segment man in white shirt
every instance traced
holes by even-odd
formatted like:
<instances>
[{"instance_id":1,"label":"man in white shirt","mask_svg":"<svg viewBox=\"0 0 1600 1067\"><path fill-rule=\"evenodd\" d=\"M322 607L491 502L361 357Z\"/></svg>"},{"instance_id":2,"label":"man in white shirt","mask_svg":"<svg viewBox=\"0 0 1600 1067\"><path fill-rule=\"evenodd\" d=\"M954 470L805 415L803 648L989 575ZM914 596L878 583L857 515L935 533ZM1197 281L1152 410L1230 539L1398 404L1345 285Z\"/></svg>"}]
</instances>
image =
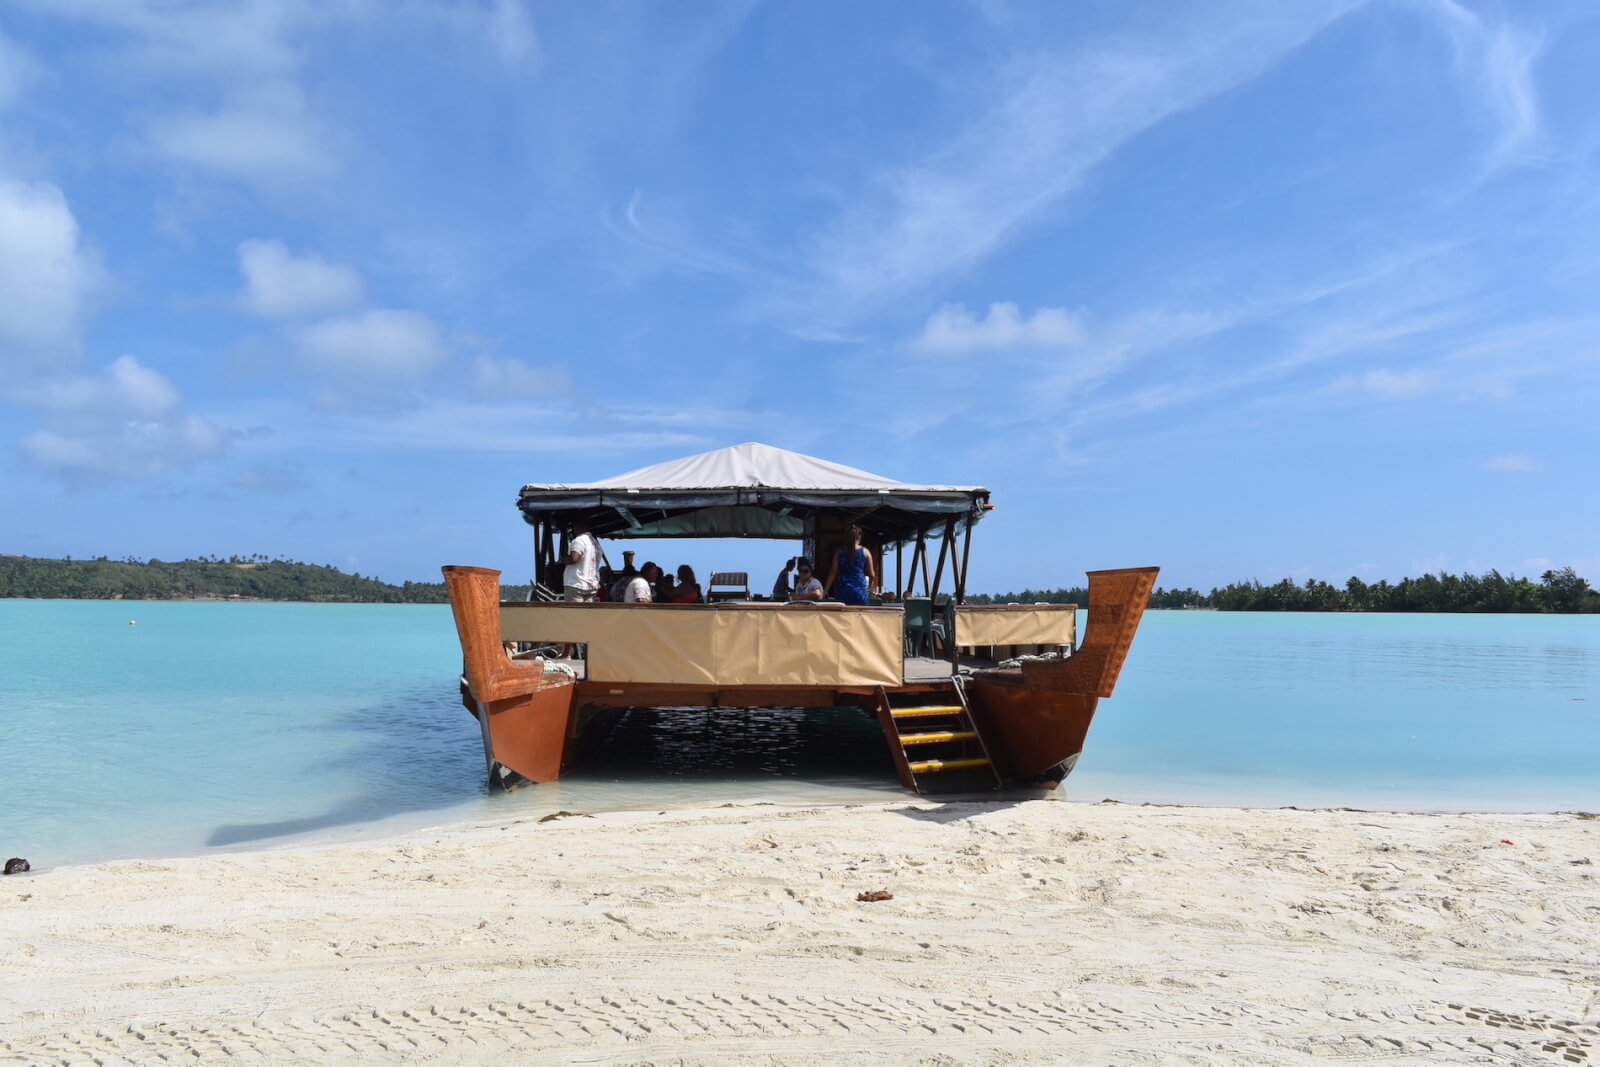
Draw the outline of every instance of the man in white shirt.
<instances>
[{"instance_id":1,"label":"man in white shirt","mask_svg":"<svg viewBox=\"0 0 1600 1067\"><path fill-rule=\"evenodd\" d=\"M600 547L586 523L579 522L572 525L573 535L569 542L566 567L563 578L563 599L572 602L596 602L599 585L599 569Z\"/></svg>"},{"instance_id":2,"label":"man in white shirt","mask_svg":"<svg viewBox=\"0 0 1600 1067\"><path fill-rule=\"evenodd\" d=\"M789 599L793 601L821 601L824 597L824 589L821 582L813 576L811 561L803 557L796 559L796 576L793 591Z\"/></svg>"},{"instance_id":3,"label":"man in white shirt","mask_svg":"<svg viewBox=\"0 0 1600 1067\"><path fill-rule=\"evenodd\" d=\"M655 584L660 578L663 572L659 566L652 562L646 562L638 574L629 581L623 591L621 602L626 603L647 605L652 603Z\"/></svg>"}]
</instances>

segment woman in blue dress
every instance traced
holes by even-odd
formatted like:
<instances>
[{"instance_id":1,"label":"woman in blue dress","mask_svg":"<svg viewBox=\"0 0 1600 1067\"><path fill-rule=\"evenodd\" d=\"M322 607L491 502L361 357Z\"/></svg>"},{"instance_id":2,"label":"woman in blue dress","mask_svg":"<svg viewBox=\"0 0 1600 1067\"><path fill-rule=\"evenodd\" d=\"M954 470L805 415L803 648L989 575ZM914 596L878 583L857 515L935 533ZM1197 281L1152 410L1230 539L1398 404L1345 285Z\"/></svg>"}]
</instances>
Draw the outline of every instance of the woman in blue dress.
<instances>
[{"instance_id":1,"label":"woman in blue dress","mask_svg":"<svg viewBox=\"0 0 1600 1067\"><path fill-rule=\"evenodd\" d=\"M847 530L848 543L837 550L833 562L833 566L827 585L828 594L846 604L864 606L869 603L869 588L876 583L872 554L861 545L863 533L859 526L852 524Z\"/></svg>"}]
</instances>

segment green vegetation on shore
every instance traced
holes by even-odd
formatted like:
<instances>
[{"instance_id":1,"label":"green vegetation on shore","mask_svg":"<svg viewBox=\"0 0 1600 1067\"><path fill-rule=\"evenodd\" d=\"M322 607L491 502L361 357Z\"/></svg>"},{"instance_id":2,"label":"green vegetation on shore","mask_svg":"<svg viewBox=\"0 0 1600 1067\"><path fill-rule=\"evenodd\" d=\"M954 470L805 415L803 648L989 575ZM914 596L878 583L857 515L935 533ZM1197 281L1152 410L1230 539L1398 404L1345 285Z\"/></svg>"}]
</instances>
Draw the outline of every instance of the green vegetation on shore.
<instances>
[{"instance_id":1,"label":"green vegetation on shore","mask_svg":"<svg viewBox=\"0 0 1600 1067\"><path fill-rule=\"evenodd\" d=\"M383 603L447 603L443 582L392 584L329 567L261 556L198 559L175 562L126 560L56 560L0 555L0 598L83 599L245 599L314 602ZM1157 589L1150 600L1151 608L1274 611L1600 613L1600 593L1570 567L1545 571L1537 582L1492 571L1482 575L1444 573L1369 584L1353 576L1341 588L1313 578L1300 586L1288 579L1267 586L1257 581L1234 583L1202 593L1195 589ZM969 595L971 603L1089 603L1085 587ZM502 596L509 600L526 599L529 586L502 586Z\"/></svg>"},{"instance_id":2,"label":"green vegetation on shore","mask_svg":"<svg viewBox=\"0 0 1600 1067\"><path fill-rule=\"evenodd\" d=\"M247 599L314 602L383 603L447 603L443 582L392 584L358 574L347 574L332 567L257 556L201 559L176 562L98 559L82 560L0 556L0 598L185 600L190 599ZM521 599L527 595L527 585L502 587L506 599Z\"/></svg>"},{"instance_id":3,"label":"green vegetation on shore","mask_svg":"<svg viewBox=\"0 0 1600 1067\"><path fill-rule=\"evenodd\" d=\"M1385 580L1369 584L1354 576L1341 588L1313 578L1298 586L1288 578L1267 586L1257 581L1234 583L1202 593L1195 589L1157 589L1149 601L1152 608L1245 611L1585 613L1600 613L1600 594L1570 567L1544 572L1538 582L1492 571L1482 575L1427 574L1419 578L1405 578L1392 584ZM973 603L1088 603L1086 587L968 596Z\"/></svg>"}]
</instances>

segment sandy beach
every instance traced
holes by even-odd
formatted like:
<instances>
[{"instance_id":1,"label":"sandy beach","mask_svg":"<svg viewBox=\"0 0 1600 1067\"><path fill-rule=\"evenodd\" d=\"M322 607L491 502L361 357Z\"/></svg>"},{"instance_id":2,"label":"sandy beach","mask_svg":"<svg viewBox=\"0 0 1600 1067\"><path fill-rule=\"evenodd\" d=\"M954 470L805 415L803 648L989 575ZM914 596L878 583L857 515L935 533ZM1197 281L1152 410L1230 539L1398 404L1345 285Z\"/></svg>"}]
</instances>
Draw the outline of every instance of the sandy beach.
<instances>
[{"instance_id":1,"label":"sandy beach","mask_svg":"<svg viewBox=\"0 0 1600 1067\"><path fill-rule=\"evenodd\" d=\"M268 851L37 872L0 881L0 1063L282 1062L1260 1063L1331 1062L1551 1064L1600 1062L1600 823L1579 815L1415 815L1347 811L1239 810L1037 802L1014 804L905 804L793 810L765 805L568 817L428 831L386 844ZM881 889L893 899L861 903L857 895Z\"/></svg>"}]
</instances>

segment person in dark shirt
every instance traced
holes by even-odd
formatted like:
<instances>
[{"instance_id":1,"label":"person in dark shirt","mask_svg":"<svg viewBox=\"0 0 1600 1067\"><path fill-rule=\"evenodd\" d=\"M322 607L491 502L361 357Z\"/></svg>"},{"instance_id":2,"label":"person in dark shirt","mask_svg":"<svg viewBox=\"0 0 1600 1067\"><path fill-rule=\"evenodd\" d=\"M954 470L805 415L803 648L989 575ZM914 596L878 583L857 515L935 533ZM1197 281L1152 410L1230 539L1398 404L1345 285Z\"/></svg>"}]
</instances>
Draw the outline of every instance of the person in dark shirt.
<instances>
[{"instance_id":1,"label":"person in dark shirt","mask_svg":"<svg viewBox=\"0 0 1600 1067\"><path fill-rule=\"evenodd\" d=\"M792 557L787 560L775 581L770 598L775 601L788 601L793 591L790 576L795 567L799 557Z\"/></svg>"}]
</instances>

